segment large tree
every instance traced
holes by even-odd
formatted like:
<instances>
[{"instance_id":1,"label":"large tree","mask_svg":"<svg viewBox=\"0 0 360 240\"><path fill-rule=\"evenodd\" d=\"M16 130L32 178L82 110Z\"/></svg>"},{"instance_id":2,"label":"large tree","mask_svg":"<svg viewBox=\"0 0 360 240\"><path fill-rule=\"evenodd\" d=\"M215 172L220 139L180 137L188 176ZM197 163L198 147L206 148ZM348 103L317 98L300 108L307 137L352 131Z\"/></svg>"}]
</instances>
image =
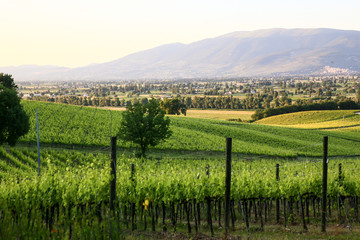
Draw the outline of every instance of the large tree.
<instances>
[{"instance_id":1,"label":"large tree","mask_svg":"<svg viewBox=\"0 0 360 240\"><path fill-rule=\"evenodd\" d=\"M5 88L16 89L18 88L14 81L13 77L11 76L13 75L8 74L0 73L0 84L2 84Z\"/></svg>"},{"instance_id":2,"label":"large tree","mask_svg":"<svg viewBox=\"0 0 360 240\"><path fill-rule=\"evenodd\" d=\"M27 116L20 103L20 99L17 94L17 92L14 88L14 84L6 85L10 87L9 88L0 83L0 145L7 143L11 146L15 145L19 137L25 135L29 130L30 126L29 121L29 117Z\"/></svg>"},{"instance_id":3,"label":"large tree","mask_svg":"<svg viewBox=\"0 0 360 240\"><path fill-rule=\"evenodd\" d=\"M162 110L158 101L152 98L147 104L136 103L128 106L126 111L123 112L121 123L118 134L119 138L125 141L132 142L140 147L140 157L146 157L146 152L149 146L155 146L165 139L171 136L172 133L169 128L170 123L170 119L167 117L165 117L165 112Z\"/></svg>"}]
</instances>

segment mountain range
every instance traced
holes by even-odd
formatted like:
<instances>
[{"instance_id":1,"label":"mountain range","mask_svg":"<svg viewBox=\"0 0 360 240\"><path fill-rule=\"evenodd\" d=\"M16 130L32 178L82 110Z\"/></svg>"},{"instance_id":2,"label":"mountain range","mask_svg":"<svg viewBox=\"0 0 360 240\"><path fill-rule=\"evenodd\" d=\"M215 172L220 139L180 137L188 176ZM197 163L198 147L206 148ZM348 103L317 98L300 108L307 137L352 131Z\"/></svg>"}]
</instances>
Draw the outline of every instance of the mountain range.
<instances>
[{"instance_id":1,"label":"mountain range","mask_svg":"<svg viewBox=\"0 0 360 240\"><path fill-rule=\"evenodd\" d=\"M176 43L164 45L151 49L131 54L122 58L109 62L76 68L69 68L54 66L47 66L27 65L15 67L0 67L0 71L12 74L17 81L40 80L103 80L138 79L157 79L235 77L256 76L293 75L326 74L350 74L360 72L360 31L328 29L269 29L253 31L239 31L213 38L206 39L188 44Z\"/></svg>"}]
</instances>

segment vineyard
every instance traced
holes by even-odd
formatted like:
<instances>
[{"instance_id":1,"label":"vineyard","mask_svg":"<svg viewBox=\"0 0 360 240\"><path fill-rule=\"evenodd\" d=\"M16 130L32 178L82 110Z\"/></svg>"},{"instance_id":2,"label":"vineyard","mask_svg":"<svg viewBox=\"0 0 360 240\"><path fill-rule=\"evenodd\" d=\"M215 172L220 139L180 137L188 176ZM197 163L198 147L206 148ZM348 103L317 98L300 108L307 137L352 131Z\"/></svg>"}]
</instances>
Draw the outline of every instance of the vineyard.
<instances>
[{"instance_id":1,"label":"vineyard","mask_svg":"<svg viewBox=\"0 0 360 240\"><path fill-rule=\"evenodd\" d=\"M116 206L115 215L111 215L109 209L109 193L111 177L110 173L109 154L97 151L92 153L73 151L45 150L42 154L42 175L37 178L37 158L36 149L20 148L5 149L1 147L0 152L2 158L8 161L1 167L0 202L1 216L0 220L2 227L1 236L28 236L37 232L37 236L57 238L63 236L71 238L85 237L95 238L109 232L113 234L129 229L139 229L151 231L176 231L177 227L185 226L189 233L208 231L217 237L220 233L217 227L224 226L224 221L225 161L221 159L188 160L162 159L141 161L118 154L116 184ZM302 224L301 206L303 206L305 224L315 224L319 222L322 181L321 159L315 158L304 160L258 159L250 160L234 159L232 168L231 213L231 225L233 230L240 229L246 233L254 225L264 229L267 224L277 224L287 226ZM329 210L328 221L336 223L350 225L359 220L358 201L360 186L357 175L360 169L359 158L351 159L329 158L328 197ZM279 179L276 178L276 164L279 164ZM19 228L12 228L14 223Z\"/></svg>"},{"instance_id":2,"label":"vineyard","mask_svg":"<svg viewBox=\"0 0 360 240\"><path fill-rule=\"evenodd\" d=\"M221 152L225 151L224 138L233 137L233 152L241 154L293 157L298 156L321 156L321 148L320 143L324 135L333 136L329 142L329 156L359 154L355 146L360 146L360 136L351 132L329 132L314 130L309 130L252 124L240 123L208 119L171 117L171 129L174 133L171 138L157 146L154 150L198 151ZM23 101L24 107L30 116L32 125L29 133L20 140L23 142L36 143L36 108L39 108L40 142L53 147L66 145L75 146L82 146L105 147L109 145L109 137L116 134L121 116L121 112L100 109L39 102ZM128 148L135 147L128 143L120 143L121 148Z\"/></svg>"},{"instance_id":3,"label":"vineyard","mask_svg":"<svg viewBox=\"0 0 360 240\"><path fill-rule=\"evenodd\" d=\"M0 236L4 239L123 239L132 232L141 231L156 239L166 232L174 235L179 232L190 238L202 233L219 238L224 236L225 192L225 157L212 157L216 152L225 152L225 137L232 137L234 155L232 165L230 212L231 230L246 238L275 225L283 229L301 226L301 237L306 237L306 231L315 231L321 219L322 181L322 140L324 135L329 135L327 198L327 224L345 226L344 236L358 236L360 182L358 178L360 167L360 137L352 132L309 130L191 118L171 117L172 137L153 151L194 153L193 157L155 157L148 159L138 159L123 153L134 147L118 141L116 179L111 175L110 160L110 137L116 133L121 112L48 103L24 102L24 108L30 114L32 127L30 133L22 138L20 147L0 147ZM42 146L41 153L41 173L38 177L37 150L33 147L36 140L35 108L39 108L40 137ZM110 188L113 178L116 182L115 207L111 211ZM74 145L77 150L60 149ZM195 153L200 151L205 151L199 157Z\"/></svg>"}]
</instances>

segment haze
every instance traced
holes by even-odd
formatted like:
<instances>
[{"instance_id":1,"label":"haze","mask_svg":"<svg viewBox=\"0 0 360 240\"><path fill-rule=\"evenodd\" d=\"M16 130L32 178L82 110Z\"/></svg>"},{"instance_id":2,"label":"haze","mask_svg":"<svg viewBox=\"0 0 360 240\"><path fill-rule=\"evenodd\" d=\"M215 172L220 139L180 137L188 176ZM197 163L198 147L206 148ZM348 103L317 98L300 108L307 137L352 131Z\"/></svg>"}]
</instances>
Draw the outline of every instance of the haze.
<instances>
[{"instance_id":1,"label":"haze","mask_svg":"<svg viewBox=\"0 0 360 240\"><path fill-rule=\"evenodd\" d=\"M360 30L358 9L360 9L360 2L347 0L341 1L273 1L257 0L251 1L219 1L199 0L195 1L185 0L180 1L160 0L147 1L143 0L122 1L108 0L97 1L81 0L72 1L68 0L57 1L41 0L1 0L0 5L1 10L0 19L1 36L0 53L0 66L32 64L45 65L56 65L70 67L75 67L114 60L129 54L164 44L176 42L189 43L206 38L210 38L235 31L248 31L269 28L332 28L352 30Z\"/></svg>"}]
</instances>

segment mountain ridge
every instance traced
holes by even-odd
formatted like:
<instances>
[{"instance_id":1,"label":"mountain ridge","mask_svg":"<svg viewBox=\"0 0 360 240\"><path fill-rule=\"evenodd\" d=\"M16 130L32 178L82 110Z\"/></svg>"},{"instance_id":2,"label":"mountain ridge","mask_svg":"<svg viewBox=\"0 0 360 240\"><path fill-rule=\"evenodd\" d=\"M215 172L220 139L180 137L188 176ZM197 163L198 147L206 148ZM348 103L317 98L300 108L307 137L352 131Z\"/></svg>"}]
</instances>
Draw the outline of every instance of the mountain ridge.
<instances>
[{"instance_id":1,"label":"mountain ridge","mask_svg":"<svg viewBox=\"0 0 360 240\"><path fill-rule=\"evenodd\" d=\"M226 34L217 37L200 40L189 44L177 43L170 43L146 50L130 54L122 58L104 63L90 65L73 69L53 66L49 66L45 69L40 66L38 70L27 71L23 66L18 67L21 71L17 71L17 67L11 68L14 72L14 77L23 80L107 80L128 79L148 79L193 78L264 76L303 74L307 75L314 74L324 74L332 72L346 74L360 72L360 31L323 28L301 29L302 28L292 29L275 28L252 31L239 31ZM5 68L0 68L0 73Z\"/></svg>"}]
</instances>

